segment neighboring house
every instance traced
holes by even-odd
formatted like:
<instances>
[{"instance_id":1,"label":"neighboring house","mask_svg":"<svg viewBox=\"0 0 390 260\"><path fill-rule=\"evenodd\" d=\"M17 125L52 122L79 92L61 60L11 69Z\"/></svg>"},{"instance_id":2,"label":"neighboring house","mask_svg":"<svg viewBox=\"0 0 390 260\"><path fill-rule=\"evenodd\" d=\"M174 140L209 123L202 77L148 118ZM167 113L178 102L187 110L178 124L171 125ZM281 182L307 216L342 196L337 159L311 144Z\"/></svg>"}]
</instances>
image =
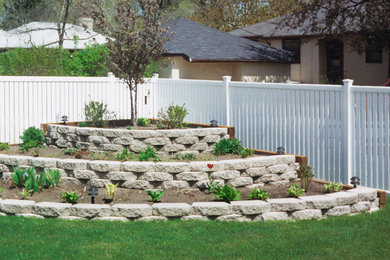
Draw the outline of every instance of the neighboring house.
<instances>
[{"instance_id":1,"label":"neighboring house","mask_svg":"<svg viewBox=\"0 0 390 260\"><path fill-rule=\"evenodd\" d=\"M168 64L160 73L162 78L187 79L221 80L221 76L230 75L234 81L285 82L290 79L290 64L293 59L291 53L249 40L239 37L234 36L226 32L219 31L186 19L177 19L164 25L169 27L169 31L173 34L165 47L168 51L163 55Z\"/></svg>"},{"instance_id":2,"label":"neighboring house","mask_svg":"<svg viewBox=\"0 0 390 260\"><path fill-rule=\"evenodd\" d=\"M43 46L51 48L58 47L59 38L56 23L40 22L31 22L9 31L0 31L0 51L4 51L13 48L30 48L34 46ZM106 43L106 37L93 31L92 23L87 19L80 21L80 26L66 23L63 47L65 49L84 49L86 44L98 43L102 44ZM78 40L77 45L74 43L75 36Z\"/></svg>"},{"instance_id":3,"label":"neighboring house","mask_svg":"<svg viewBox=\"0 0 390 260\"><path fill-rule=\"evenodd\" d=\"M390 76L389 60L390 56L387 48L380 49L372 47L367 49L361 53L359 53L347 43L348 35L341 39L329 40L322 39L321 35L309 34L303 35L302 28L293 29L286 27L281 28L277 25L279 17L270 20L232 31L231 35L242 37L264 43L276 48L293 51L297 59L296 63L291 64L291 80L306 83L326 83L328 82L337 83L346 78L353 79L355 84L362 85L382 85Z\"/></svg>"}]
</instances>

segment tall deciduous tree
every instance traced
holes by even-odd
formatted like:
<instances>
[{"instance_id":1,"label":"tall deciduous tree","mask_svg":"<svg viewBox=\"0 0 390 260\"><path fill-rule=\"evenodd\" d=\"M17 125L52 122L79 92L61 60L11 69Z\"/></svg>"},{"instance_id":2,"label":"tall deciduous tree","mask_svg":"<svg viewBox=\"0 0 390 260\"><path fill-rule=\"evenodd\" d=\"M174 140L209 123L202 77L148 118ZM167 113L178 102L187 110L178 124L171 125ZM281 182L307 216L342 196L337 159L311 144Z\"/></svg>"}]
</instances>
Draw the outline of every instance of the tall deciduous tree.
<instances>
[{"instance_id":1,"label":"tall deciduous tree","mask_svg":"<svg viewBox=\"0 0 390 260\"><path fill-rule=\"evenodd\" d=\"M151 61L158 60L165 51L164 46L168 39L167 28L162 28L159 6L157 0L117 0L114 7L115 15L108 15L99 0L92 0L92 4L90 14L94 19L97 25L105 35L109 36L107 46L109 53L109 66L112 72L116 77L121 79L127 84L130 93L131 113L131 119L136 123L137 113L137 95L138 85L144 82L144 75L147 68Z\"/></svg>"}]
</instances>

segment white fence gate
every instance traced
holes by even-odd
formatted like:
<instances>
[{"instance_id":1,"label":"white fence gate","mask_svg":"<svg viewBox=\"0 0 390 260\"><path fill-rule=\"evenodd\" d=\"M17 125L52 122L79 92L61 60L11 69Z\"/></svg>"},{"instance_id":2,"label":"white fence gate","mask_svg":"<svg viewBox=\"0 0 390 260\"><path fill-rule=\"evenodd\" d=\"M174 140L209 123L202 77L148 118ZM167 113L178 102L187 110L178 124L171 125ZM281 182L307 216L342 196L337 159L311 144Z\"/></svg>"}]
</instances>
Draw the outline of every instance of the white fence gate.
<instances>
[{"instance_id":1,"label":"white fence gate","mask_svg":"<svg viewBox=\"0 0 390 260\"><path fill-rule=\"evenodd\" d=\"M390 142L389 138L390 118L390 88L352 86L352 81L345 81L345 85L321 85L230 82L229 77L224 77L223 81L151 79L139 88L139 116L156 117L159 110L171 104L185 104L190 113L185 121L207 123L213 119L218 120L219 124L235 126L237 136L245 146L274 151L279 146L285 147L288 153L308 155L310 164L314 167L317 178L348 183L351 176L360 176L362 185L390 191L389 173L390 169L389 158ZM38 126L42 123L51 122L59 122L61 115L67 115L71 121L83 120L83 105L90 100L100 100L107 103L109 110L114 111L118 119L129 118L129 93L125 85L114 78L69 78L35 77L0 77L0 142L17 143L23 130L32 125Z\"/></svg>"}]
</instances>

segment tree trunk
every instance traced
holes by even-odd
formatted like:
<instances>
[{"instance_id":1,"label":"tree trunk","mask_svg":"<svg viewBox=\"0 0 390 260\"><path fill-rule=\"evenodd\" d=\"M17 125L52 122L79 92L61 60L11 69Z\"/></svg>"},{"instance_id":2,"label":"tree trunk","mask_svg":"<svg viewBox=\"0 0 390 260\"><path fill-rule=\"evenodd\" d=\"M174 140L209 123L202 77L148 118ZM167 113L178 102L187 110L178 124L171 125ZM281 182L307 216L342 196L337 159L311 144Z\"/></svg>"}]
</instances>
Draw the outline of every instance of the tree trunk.
<instances>
[{"instance_id":1,"label":"tree trunk","mask_svg":"<svg viewBox=\"0 0 390 260\"><path fill-rule=\"evenodd\" d=\"M130 83L132 82L128 83L128 85L130 93L130 107L131 111L130 109L131 115L131 123L134 127L135 123L134 116L134 103L133 94L132 83Z\"/></svg>"},{"instance_id":2,"label":"tree trunk","mask_svg":"<svg viewBox=\"0 0 390 260\"><path fill-rule=\"evenodd\" d=\"M135 83L134 94L134 100L135 100L134 104L135 102L134 107L135 111L134 116L135 114L134 119L135 123L136 122L138 118L138 110L137 106L138 102L138 94L137 96L138 91L138 87L137 83Z\"/></svg>"}]
</instances>

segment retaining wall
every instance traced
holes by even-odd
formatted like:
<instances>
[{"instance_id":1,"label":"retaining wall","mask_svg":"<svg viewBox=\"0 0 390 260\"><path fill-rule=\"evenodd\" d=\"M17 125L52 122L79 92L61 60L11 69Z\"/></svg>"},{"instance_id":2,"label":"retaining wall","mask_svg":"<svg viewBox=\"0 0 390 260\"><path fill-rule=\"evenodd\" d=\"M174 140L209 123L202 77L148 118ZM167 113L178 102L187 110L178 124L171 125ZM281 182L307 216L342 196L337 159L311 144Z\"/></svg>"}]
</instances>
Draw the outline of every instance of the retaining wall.
<instances>
[{"instance_id":1,"label":"retaining wall","mask_svg":"<svg viewBox=\"0 0 390 260\"><path fill-rule=\"evenodd\" d=\"M326 195L299 197L299 198L270 199L266 201L253 200L249 201L234 201L230 204L222 202L196 202L191 205L184 203L156 203L151 206L146 204L116 204L112 206L100 204L79 204L73 205L61 203L42 202L38 203L28 200L0 200L0 214L42 218L46 217L51 218L59 218L72 220L77 219L89 219L119 221L137 220L141 221L162 220L178 219L185 220L210 220L233 221L257 221L282 220L318 219L330 216L334 216L349 215L364 212L373 212L379 210L379 201L376 190L367 188L357 188L343 192L339 192Z\"/></svg>"},{"instance_id":2,"label":"retaining wall","mask_svg":"<svg viewBox=\"0 0 390 260\"><path fill-rule=\"evenodd\" d=\"M8 155L0 154L0 174L3 179L10 179L14 166L29 167L34 167L40 171L48 168L60 170L62 175L62 181L77 184L82 183L97 187L103 187L109 183L119 183L119 187L133 189L139 189L144 190L156 188L163 189L205 189L210 177L216 179L221 185L228 184L237 187L247 187L252 188L266 184L281 184L297 178L296 171L300 165L295 162L295 155L258 156L241 159L214 161L170 162L148 162L128 161L124 162L114 161L110 161L48 158L39 157ZM213 169L208 169L207 164L213 164Z\"/></svg>"}]
</instances>

